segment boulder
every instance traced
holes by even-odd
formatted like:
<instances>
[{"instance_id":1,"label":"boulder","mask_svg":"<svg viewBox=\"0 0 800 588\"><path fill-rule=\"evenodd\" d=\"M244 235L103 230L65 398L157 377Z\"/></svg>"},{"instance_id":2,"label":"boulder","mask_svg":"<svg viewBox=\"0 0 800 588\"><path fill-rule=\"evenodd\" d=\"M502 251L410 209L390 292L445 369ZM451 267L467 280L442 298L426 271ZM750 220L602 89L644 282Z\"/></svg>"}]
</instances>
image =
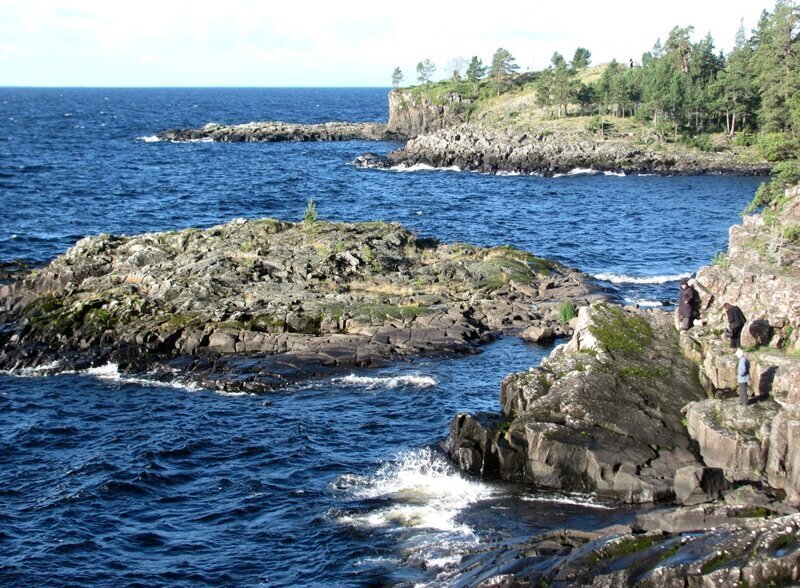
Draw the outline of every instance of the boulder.
<instances>
[{"instance_id":1,"label":"boulder","mask_svg":"<svg viewBox=\"0 0 800 588\"><path fill-rule=\"evenodd\" d=\"M723 490L728 486L722 469L699 466L687 466L679 469L675 472L674 485L676 500L681 505L694 505L719 499Z\"/></svg>"},{"instance_id":2,"label":"boulder","mask_svg":"<svg viewBox=\"0 0 800 588\"><path fill-rule=\"evenodd\" d=\"M549 341L555 337L555 331L550 326L544 325L533 325L529 327L522 333L521 338L527 341L538 343L538 342Z\"/></svg>"}]
</instances>

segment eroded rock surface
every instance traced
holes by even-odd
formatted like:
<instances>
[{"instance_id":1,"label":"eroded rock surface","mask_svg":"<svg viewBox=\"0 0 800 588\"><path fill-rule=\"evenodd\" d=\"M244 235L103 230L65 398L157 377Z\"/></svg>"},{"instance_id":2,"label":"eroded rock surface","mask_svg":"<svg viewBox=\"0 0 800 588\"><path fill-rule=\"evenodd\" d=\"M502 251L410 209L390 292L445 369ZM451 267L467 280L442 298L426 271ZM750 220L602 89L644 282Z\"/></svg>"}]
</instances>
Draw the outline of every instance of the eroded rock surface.
<instances>
[{"instance_id":1,"label":"eroded rock surface","mask_svg":"<svg viewBox=\"0 0 800 588\"><path fill-rule=\"evenodd\" d=\"M418 238L396 223L337 224L318 221L310 224L265 220L239 220L205 230L193 229L128 237L103 235L84 239L45 268L0 289L2 316L0 368L10 369L59 363L52 368L85 367L113 360L126 370L154 370L170 377L177 374L216 388L261 390L342 367L380 365L390 360L421 353L469 353L501 331L517 333L536 323L564 336L570 328L557 320L557 304L572 299L577 306L605 296L583 273L506 246L489 249Z\"/></svg>"},{"instance_id":2,"label":"eroded rock surface","mask_svg":"<svg viewBox=\"0 0 800 588\"><path fill-rule=\"evenodd\" d=\"M682 421L681 409L686 403L706 398L696 376L696 367L680 353L671 317L662 312L636 312L602 304L580 309L578 325L570 342L557 348L539 367L507 377L501 385L501 415L458 415L453 419L446 444L448 452L460 467L475 474L532 484L537 487L567 491L593 492L610 499L626 502L648 502L673 499L675 471L688 466L701 466Z\"/></svg>"},{"instance_id":3,"label":"eroded rock surface","mask_svg":"<svg viewBox=\"0 0 800 588\"><path fill-rule=\"evenodd\" d=\"M441 168L452 168L489 173L525 173L546 175L563 174L576 169L592 169L599 172L641 172L667 174L684 174L727 173L764 175L770 167L766 162L746 163L731 152L707 153L676 146L667 150L638 145L630 139L607 141L598 140L581 134L572 135L543 129L539 134L510 130L499 130L478 124L464 123L438 129L411 139L403 148L389 154L386 160L368 162L374 167L409 166L423 164Z\"/></svg>"}]
</instances>

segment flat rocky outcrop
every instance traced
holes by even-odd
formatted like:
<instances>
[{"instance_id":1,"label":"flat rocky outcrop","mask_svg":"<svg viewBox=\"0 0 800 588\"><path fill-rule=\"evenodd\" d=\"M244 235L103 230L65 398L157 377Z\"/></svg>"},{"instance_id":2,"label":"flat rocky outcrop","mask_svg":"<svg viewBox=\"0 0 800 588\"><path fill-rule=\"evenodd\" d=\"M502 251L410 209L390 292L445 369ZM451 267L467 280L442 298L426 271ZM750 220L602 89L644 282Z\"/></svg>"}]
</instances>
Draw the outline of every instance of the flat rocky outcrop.
<instances>
[{"instance_id":1,"label":"flat rocky outcrop","mask_svg":"<svg viewBox=\"0 0 800 588\"><path fill-rule=\"evenodd\" d=\"M182 377L214 388L262 390L343 367L383 365L387 361L424 353L470 353L501 332L519 333L535 324L552 336L568 334L569 326L558 321L557 303L569 299L579 306L607 296L581 272L509 247L480 248L464 244L443 244L431 239L421 239L394 223L293 223L265 219L248 221L240 220L204 230L192 229L127 237L103 235L84 239L46 267L0 288L0 370L49 365L53 371L114 362L127 371L154 371L166 377Z\"/></svg>"},{"instance_id":2,"label":"flat rocky outcrop","mask_svg":"<svg viewBox=\"0 0 800 588\"><path fill-rule=\"evenodd\" d=\"M170 129L156 135L160 140L175 142L195 141L238 142L282 142L339 141L362 140L398 140L404 137L388 130L385 124L377 123L363 123L331 122L316 124L303 124L269 121L265 122L253 122L235 125L224 125L216 123L210 123L200 128L188 129Z\"/></svg>"},{"instance_id":3,"label":"flat rocky outcrop","mask_svg":"<svg viewBox=\"0 0 800 588\"><path fill-rule=\"evenodd\" d=\"M460 468L479 475L530 484L540 489L592 492L611 500L636 503L669 500L675 497L676 473L683 468L702 467L683 422L682 406L707 397L697 379L695 366L680 353L671 317L662 311L638 312L601 303L581 309L575 331L570 342L557 348L538 368L508 376L501 385L501 415L457 415L452 422L445 448Z\"/></svg>"},{"instance_id":4,"label":"flat rocky outcrop","mask_svg":"<svg viewBox=\"0 0 800 588\"><path fill-rule=\"evenodd\" d=\"M412 166L422 164L440 168L451 168L488 173L518 173L547 175L564 174L576 169L590 169L600 172L679 174L692 175L714 173L761 175L768 173L769 166L766 162L744 163L731 152L709 153L694 150L678 145L671 145L668 150L639 145L632 138L601 140L579 133L571 134L544 128L538 133L509 130L499 130L486 126L466 123L440 129L411 139L404 147L391 153L384 159L358 163L370 167Z\"/></svg>"}]
</instances>

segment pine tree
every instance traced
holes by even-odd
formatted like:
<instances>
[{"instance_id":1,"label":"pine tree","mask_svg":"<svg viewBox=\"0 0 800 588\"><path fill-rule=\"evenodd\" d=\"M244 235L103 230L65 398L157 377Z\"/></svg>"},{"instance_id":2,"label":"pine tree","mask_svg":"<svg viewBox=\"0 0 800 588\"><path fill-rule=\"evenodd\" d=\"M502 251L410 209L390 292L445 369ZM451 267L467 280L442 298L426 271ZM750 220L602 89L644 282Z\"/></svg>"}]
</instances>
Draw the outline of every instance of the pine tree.
<instances>
[{"instance_id":1,"label":"pine tree","mask_svg":"<svg viewBox=\"0 0 800 588\"><path fill-rule=\"evenodd\" d=\"M489 74L498 96L508 84L508 80L513 73L520 68L515 62L515 58L505 48L498 48L494 54L489 71Z\"/></svg>"},{"instance_id":2,"label":"pine tree","mask_svg":"<svg viewBox=\"0 0 800 588\"><path fill-rule=\"evenodd\" d=\"M404 76L400 67L396 67L393 72L392 77L392 84L395 89L397 89L404 78Z\"/></svg>"},{"instance_id":3,"label":"pine tree","mask_svg":"<svg viewBox=\"0 0 800 588\"><path fill-rule=\"evenodd\" d=\"M582 47L578 47L576 50L571 62L571 65L574 70L581 70L586 68L589 66L591 59L591 55L590 51Z\"/></svg>"},{"instance_id":4,"label":"pine tree","mask_svg":"<svg viewBox=\"0 0 800 588\"><path fill-rule=\"evenodd\" d=\"M473 85L473 92L477 92L478 83L486 74L487 69L483 64L481 59L476 56L473 56L466 70L466 77Z\"/></svg>"},{"instance_id":5,"label":"pine tree","mask_svg":"<svg viewBox=\"0 0 800 588\"><path fill-rule=\"evenodd\" d=\"M422 84L426 84L431 81L436 68L434 64L431 60L426 58L424 61L418 63L416 67L417 76L417 80Z\"/></svg>"}]
</instances>

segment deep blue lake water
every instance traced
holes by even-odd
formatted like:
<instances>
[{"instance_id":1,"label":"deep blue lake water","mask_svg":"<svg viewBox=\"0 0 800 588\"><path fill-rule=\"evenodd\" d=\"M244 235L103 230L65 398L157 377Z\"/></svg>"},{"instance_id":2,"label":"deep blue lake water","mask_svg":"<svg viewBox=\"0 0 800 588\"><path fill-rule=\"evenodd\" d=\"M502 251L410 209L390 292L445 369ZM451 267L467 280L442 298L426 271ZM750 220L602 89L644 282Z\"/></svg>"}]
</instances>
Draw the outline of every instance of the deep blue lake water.
<instances>
[{"instance_id":1,"label":"deep blue lake water","mask_svg":"<svg viewBox=\"0 0 800 588\"><path fill-rule=\"evenodd\" d=\"M630 517L630 511L603 508L580 497L533 496L521 489L463 478L435 450L456 412L498 409L499 382L505 374L535 365L549 350L503 338L478 355L454 359L429 359L293 387L268 396L233 396L127 378L110 366L89 372L38 378L34 372L0 375L0 585L222 585L231 586L436 584L440 566L487 540L523 536L538 529L565 526L598 527ZM86 235L105 232L125 234L215 225L239 217L301 219L308 197L317 200L320 217L331 220L397 220L424 236L487 245L509 243L581 268L614 284L628 300L655 304L674 300L678 276L693 273L726 245L728 227L752 197L759 179L735 177L572 176L553 179L437 171L402 172L357 169L349 163L365 151L385 153L398 146L385 142L235 144L151 142L152 135L167 128L276 119L295 122L386 120L386 89L0 89L0 263L18 259L43 265Z\"/></svg>"}]
</instances>

